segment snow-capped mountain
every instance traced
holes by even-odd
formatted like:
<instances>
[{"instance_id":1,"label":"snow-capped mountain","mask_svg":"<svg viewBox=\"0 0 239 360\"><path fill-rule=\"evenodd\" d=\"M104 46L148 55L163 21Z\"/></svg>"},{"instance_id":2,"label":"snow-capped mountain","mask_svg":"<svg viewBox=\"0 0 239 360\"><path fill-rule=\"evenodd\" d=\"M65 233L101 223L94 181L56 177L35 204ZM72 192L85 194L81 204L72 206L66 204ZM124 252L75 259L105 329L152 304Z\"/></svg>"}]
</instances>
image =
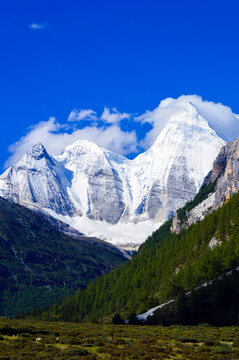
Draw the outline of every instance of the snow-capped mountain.
<instances>
[{"instance_id":1,"label":"snow-capped mountain","mask_svg":"<svg viewBox=\"0 0 239 360\"><path fill-rule=\"evenodd\" d=\"M132 173L131 178L134 182L133 191L133 196L134 202L132 215L136 215L143 214L142 218L149 218L158 221L165 221L167 218L187 201L195 196L203 182L205 175L211 169L213 161L221 148L225 143L208 124L206 120L199 115L193 105L188 101L181 106L180 112L173 116L171 118L156 140L152 147L147 151L134 159L130 168Z\"/></svg>"},{"instance_id":2,"label":"snow-capped mountain","mask_svg":"<svg viewBox=\"0 0 239 360\"><path fill-rule=\"evenodd\" d=\"M221 148L225 143L208 124L207 120L200 116L196 109L189 101L185 101L177 111L170 119L150 149L144 153L131 160L100 147L93 143L85 140L78 141L67 147L61 155L55 158L49 155L42 145L38 144L19 161L5 172L0 178L0 195L27 206L36 207L66 222L87 235L93 235L115 243L142 243L148 235L187 201L193 198L198 191L205 177L212 167L213 162Z\"/></svg>"},{"instance_id":3,"label":"snow-capped mountain","mask_svg":"<svg viewBox=\"0 0 239 360\"><path fill-rule=\"evenodd\" d=\"M69 194L74 206L85 214L91 219L100 221L104 220L109 223L114 224L118 222L122 216L125 208L124 189L123 183L119 171L123 165L129 161L125 158L99 147L94 143L85 140L81 140L74 143L66 148L62 155L57 157L57 161L72 173L72 178L71 187L69 190Z\"/></svg>"},{"instance_id":4,"label":"snow-capped mountain","mask_svg":"<svg viewBox=\"0 0 239 360\"><path fill-rule=\"evenodd\" d=\"M37 144L29 151L15 164L7 170L0 177L0 195L5 198L24 205L34 205L40 208L49 208L63 215L72 215L76 212L70 200L67 189L71 186L71 172L66 169L51 156L47 152L42 144Z\"/></svg>"}]
</instances>

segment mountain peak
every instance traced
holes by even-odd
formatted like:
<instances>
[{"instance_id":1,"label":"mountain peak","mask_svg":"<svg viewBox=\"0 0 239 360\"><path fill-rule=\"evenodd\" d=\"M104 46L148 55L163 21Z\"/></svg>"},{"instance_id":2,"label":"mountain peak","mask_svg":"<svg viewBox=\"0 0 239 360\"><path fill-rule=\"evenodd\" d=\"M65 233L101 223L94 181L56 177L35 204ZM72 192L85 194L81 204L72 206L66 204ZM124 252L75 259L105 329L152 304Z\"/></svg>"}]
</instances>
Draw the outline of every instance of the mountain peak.
<instances>
[{"instance_id":1,"label":"mountain peak","mask_svg":"<svg viewBox=\"0 0 239 360\"><path fill-rule=\"evenodd\" d=\"M76 157L78 160L79 156L89 154L89 156L103 157L108 159L109 161L113 161L121 163L127 159L122 155L114 152L98 145L94 142L87 140L81 139L83 140L78 140L67 146L64 150L61 155L55 158L59 161L64 161L66 157L67 158L72 157L72 158Z\"/></svg>"},{"instance_id":2,"label":"mountain peak","mask_svg":"<svg viewBox=\"0 0 239 360\"><path fill-rule=\"evenodd\" d=\"M27 156L28 155L36 160L42 160L40 159L45 158L52 163L54 163L53 162L50 156L45 148L42 143L38 143L34 145L33 146L30 151L27 152Z\"/></svg>"},{"instance_id":3,"label":"mountain peak","mask_svg":"<svg viewBox=\"0 0 239 360\"><path fill-rule=\"evenodd\" d=\"M93 142L88 140L76 140L78 141L74 141L71 145L69 145L64 149L63 153L68 152L72 153L73 152L82 152L88 151L96 153L102 152L102 150L100 146Z\"/></svg>"},{"instance_id":4,"label":"mountain peak","mask_svg":"<svg viewBox=\"0 0 239 360\"><path fill-rule=\"evenodd\" d=\"M46 153L46 150L42 143L38 143L34 145L33 145L30 151L28 152L31 153L33 155L40 156Z\"/></svg>"},{"instance_id":5,"label":"mountain peak","mask_svg":"<svg viewBox=\"0 0 239 360\"><path fill-rule=\"evenodd\" d=\"M214 129L210 126L207 120L199 114L195 106L188 100L184 100L181 104L179 104L172 115L169 119L165 126L160 133L156 138L151 148L152 149L159 146L162 147L166 143L170 144L170 147L177 144L181 149L185 149L185 147L192 147L194 142L199 143L205 142L205 144L216 143L220 143L220 146L224 145L225 143L216 133Z\"/></svg>"}]
</instances>

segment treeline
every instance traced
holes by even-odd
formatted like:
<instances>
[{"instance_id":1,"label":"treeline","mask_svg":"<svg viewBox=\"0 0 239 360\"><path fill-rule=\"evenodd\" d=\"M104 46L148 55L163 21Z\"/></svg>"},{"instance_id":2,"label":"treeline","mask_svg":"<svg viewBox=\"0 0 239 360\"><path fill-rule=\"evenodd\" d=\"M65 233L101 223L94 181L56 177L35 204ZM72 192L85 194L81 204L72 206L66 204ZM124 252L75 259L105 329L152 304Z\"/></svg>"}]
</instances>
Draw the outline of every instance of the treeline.
<instances>
[{"instance_id":1,"label":"treeline","mask_svg":"<svg viewBox=\"0 0 239 360\"><path fill-rule=\"evenodd\" d=\"M221 274L236 267L239 263L239 194L235 194L230 200L219 209L213 212L202 221L192 225L187 229L182 230L179 235L170 233L171 220L166 223L148 239L137 254L132 259L110 273L94 281L84 290L80 290L73 296L41 315L43 319L74 321L97 321L119 311L123 317L132 312L141 313L167 300L178 297L180 293L192 289L206 281L217 278ZM211 249L209 244L213 237L219 243Z\"/></svg>"}]
</instances>

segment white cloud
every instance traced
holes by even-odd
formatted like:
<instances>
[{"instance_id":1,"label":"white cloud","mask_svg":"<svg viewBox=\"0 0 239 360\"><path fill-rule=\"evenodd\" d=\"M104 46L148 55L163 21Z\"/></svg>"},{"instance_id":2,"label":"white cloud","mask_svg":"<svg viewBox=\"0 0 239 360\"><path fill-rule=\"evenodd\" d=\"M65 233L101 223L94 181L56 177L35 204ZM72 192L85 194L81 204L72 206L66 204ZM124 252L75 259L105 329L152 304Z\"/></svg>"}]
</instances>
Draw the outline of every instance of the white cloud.
<instances>
[{"instance_id":1,"label":"white cloud","mask_svg":"<svg viewBox=\"0 0 239 360\"><path fill-rule=\"evenodd\" d=\"M114 123L118 123L122 120L125 119L129 119L130 115L131 114L125 113L121 113L116 110L116 108L113 108L112 111L112 113L109 108L105 107L100 119L107 123L114 124Z\"/></svg>"},{"instance_id":2,"label":"white cloud","mask_svg":"<svg viewBox=\"0 0 239 360\"><path fill-rule=\"evenodd\" d=\"M139 116L134 120L143 123L149 122L153 128L147 133L145 138L140 144L146 149L151 146L171 117L182 111L182 108L185 103L190 101L192 105L196 108L199 114L206 119L211 127L217 132L219 136L223 137L225 140L230 141L239 136L239 115L233 113L231 108L222 104L203 100L199 95L183 95L176 99L170 98L161 101L157 108L151 111L147 111L140 116Z\"/></svg>"},{"instance_id":3,"label":"white cloud","mask_svg":"<svg viewBox=\"0 0 239 360\"><path fill-rule=\"evenodd\" d=\"M94 110L90 109L80 109L82 110L74 109L72 110L68 118L68 121L75 122L83 120L95 121L99 120L105 122L103 123L111 124L115 124L120 123L121 120L130 118L130 114L126 113L121 113L116 110L116 107L111 110L107 107L105 107L103 112L99 119L97 116L97 114Z\"/></svg>"},{"instance_id":4,"label":"white cloud","mask_svg":"<svg viewBox=\"0 0 239 360\"><path fill-rule=\"evenodd\" d=\"M97 120L97 117L96 112L90 109L82 109L84 110L73 109L70 114L68 118L68 121L75 122L83 120Z\"/></svg>"},{"instance_id":5,"label":"white cloud","mask_svg":"<svg viewBox=\"0 0 239 360\"><path fill-rule=\"evenodd\" d=\"M147 111L143 114L133 119L131 115L127 113L119 113L115 108L111 111L106 106L99 120L96 112L90 109L82 110L74 109L69 116L68 121L63 124L59 124L54 117L44 122L40 122L29 129L27 134L9 148L11 155L4 166L10 166L15 162L28 150L35 144L40 142L46 147L50 154L57 155L61 153L65 147L80 139L85 139L93 142L112 151L125 155L132 153L137 153L139 146L136 135L136 131L127 132L122 130L120 126L120 121L124 119L129 119L142 124L149 123L152 125L152 129L148 132L140 143L140 146L145 150L149 148L153 143L171 117L181 111L185 103L190 101L198 111L201 116L203 116L216 131L230 141L239 136L239 115L233 113L230 107L221 104L203 100L200 96L195 95L183 96L176 99L170 98L161 101L157 108L151 111ZM89 125L81 129L77 128L81 120L89 120Z\"/></svg>"},{"instance_id":6,"label":"white cloud","mask_svg":"<svg viewBox=\"0 0 239 360\"><path fill-rule=\"evenodd\" d=\"M63 151L66 146L71 144L75 141L83 139L95 142L97 144L110 150L124 155L130 152L137 152L137 140L135 131L127 132L122 131L118 125L116 124L106 127L88 126L82 129L74 129L73 127L70 133L63 132L65 128L70 129L64 124L62 125L56 122L56 118L52 117L47 121L38 123L38 124L30 128L28 133L18 141L9 147L9 150L12 154L5 164L5 167L9 167L21 158L25 152L32 148L33 145L40 142L44 145L49 153L53 155L58 155Z\"/></svg>"},{"instance_id":7,"label":"white cloud","mask_svg":"<svg viewBox=\"0 0 239 360\"><path fill-rule=\"evenodd\" d=\"M136 135L135 131L129 132L125 132L121 130L119 126L115 125L105 128L87 127L81 130L77 130L78 139L86 139L94 142L98 145L120 154L125 155L129 153L137 151L137 142Z\"/></svg>"},{"instance_id":8,"label":"white cloud","mask_svg":"<svg viewBox=\"0 0 239 360\"><path fill-rule=\"evenodd\" d=\"M231 108L220 103L215 103L211 101L204 101L200 96L194 95L189 96L183 96L180 98L188 98L191 102L196 108L200 115L209 121L209 125L217 131L219 135L224 136L227 141L233 140L239 136L239 115L232 112Z\"/></svg>"},{"instance_id":9,"label":"white cloud","mask_svg":"<svg viewBox=\"0 0 239 360\"><path fill-rule=\"evenodd\" d=\"M33 23L29 24L29 27L30 29L41 30L45 29L47 27L47 23L45 22L41 23Z\"/></svg>"}]
</instances>

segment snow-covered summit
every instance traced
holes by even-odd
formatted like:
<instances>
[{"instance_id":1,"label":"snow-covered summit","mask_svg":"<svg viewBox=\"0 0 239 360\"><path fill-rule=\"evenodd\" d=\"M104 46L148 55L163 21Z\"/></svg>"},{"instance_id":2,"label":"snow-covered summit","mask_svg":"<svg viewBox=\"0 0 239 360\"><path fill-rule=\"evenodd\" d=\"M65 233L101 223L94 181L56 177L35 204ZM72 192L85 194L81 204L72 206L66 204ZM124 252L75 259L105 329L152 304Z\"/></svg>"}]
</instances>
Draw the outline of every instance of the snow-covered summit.
<instances>
[{"instance_id":1,"label":"snow-covered summit","mask_svg":"<svg viewBox=\"0 0 239 360\"><path fill-rule=\"evenodd\" d=\"M165 221L167 218L187 201L193 198L198 191L202 183L205 176L211 168L214 160L220 149L225 143L208 124L206 120L200 116L195 108L189 101L185 101L177 110L165 126L150 149L137 157L132 161L131 172L133 169L133 173L131 177L134 181L133 191L134 205L134 214L153 219L156 221Z\"/></svg>"},{"instance_id":2,"label":"snow-covered summit","mask_svg":"<svg viewBox=\"0 0 239 360\"><path fill-rule=\"evenodd\" d=\"M31 207L32 206L40 208L38 209L46 208L53 209L57 214L72 215L75 210L73 205L70 200L66 189L71 186L71 180L72 176L71 172L63 167L58 161L48 154L43 145L39 143L33 146L31 150L27 151L21 159L11 167L4 172L0 177L0 196L14 201L23 205Z\"/></svg>"},{"instance_id":3,"label":"snow-covered summit","mask_svg":"<svg viewBox=\"0 0 239 360\"><path fill-rule=\"evenodd\" d=\"M102 221L104 220L112 224L117 223L120 219L124 210L123 182L114 164L120 163L125 160L127 162L128 160L122 156L111 152L89 141L82 140L74 143L66 148L65 150L57 159L60 163L64 164L65 168L73 172L73 176L69 193L75 207L82 211L91 219Z\"/></svg>"},{"instance_id":4,"label":"snow-covered summit","mask_svg":"<svg viewBox=\"0 0 239 360\"><path fill-rule=\"evenodd\" d=\"M29 155L37 159L39 159L43 157L48 157L49 159L49 156L44 146L40 143L36 144L35 144L30 151L27 152Z\"/></svg>"},{"instance_id":5,"label":"snow-covered summit","mask_svg":"<svg viewBox=\"0 0 239 360\"><path fill-rule=\"evenodd\" d=\"M158 136L150 149L131 160L98 146L94 143L86 140L79 140L66 147L62 154L54 158L48 154L43 145L38 144L25 154L22 159L10 168L0 178L0 195L28 206L37 206L66 222L87 235L97 236L115 243L140 243L158 226L188 201L194 197L210 169L220 149L225 143L209 125L206 119L201 116L193 104L187 100L178 103L168 122Z\"/></svg>"},{"instance_id":6,"label":"snow-covered summit","mask_svg":"<svg viewBox=\"0 0 239 360\"><path fill-rule=\"evenodd\" d=\"M72 144L67 146L62 153L62 154L56 157L59 161L64 162L69 162L69 161L73 162L82 161L78 159L81 157L79 156L85 155L89 156L92 158L101 157L107 159L105 160L109 162L111 161L115 162L120 163L127 161L128 161L128 159L121 155L113 152L97 145L97 144L91 141L87 140L78 140L73 143Z\"/></svg>"}]
</instances>

